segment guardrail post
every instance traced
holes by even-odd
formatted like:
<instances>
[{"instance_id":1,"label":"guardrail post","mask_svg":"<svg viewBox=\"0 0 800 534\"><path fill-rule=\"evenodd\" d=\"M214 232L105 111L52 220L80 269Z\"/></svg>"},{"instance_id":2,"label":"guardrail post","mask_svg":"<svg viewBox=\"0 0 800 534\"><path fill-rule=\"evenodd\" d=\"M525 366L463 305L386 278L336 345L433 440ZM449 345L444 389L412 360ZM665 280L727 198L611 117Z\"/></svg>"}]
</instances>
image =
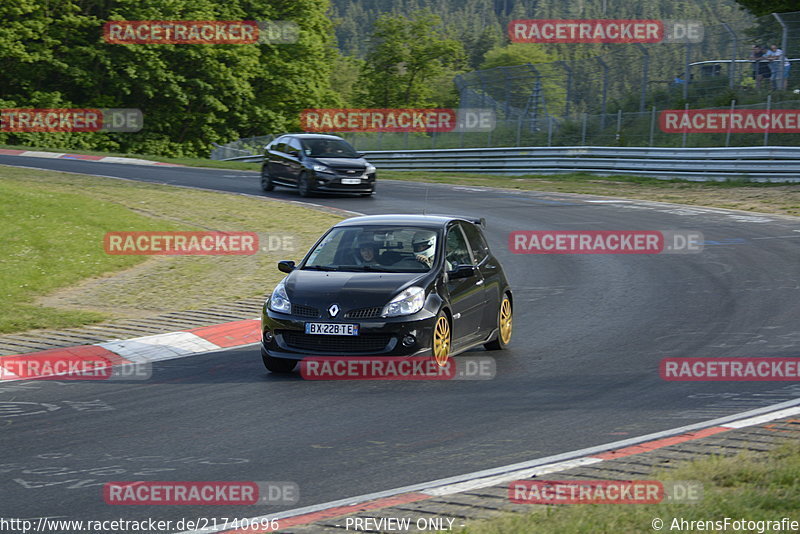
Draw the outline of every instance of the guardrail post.
<instances>
[{"instance_id":1,"label":"guardrail post","mask_svg":"<svg viewBox=\"0 0 800 534\"><path fill-rule=\"evenodd\" d=\"M769 116L771 116L771 104L772 96L770 93L767 97L767 101L766 108L768 117ZM765 129L764 136L764 143L763 141L764 146L768 146L769 134L769 126Z\"/></svg>"},{"instance_id":2,"label":"guardrail post","mask_svg":"<svg viewBox=\"0 0 800 534\"><path fill-rule=\"evenodd\" d=\"M622 110L620 109L617 114L617 126L616 130L615 141L619 144L620 139L621 135L622 113Z\"/></svg>"},{"instance_id":3,"label":"guardrail post","mask_svg":"<svg viewBox=\"0 0 800 534\"><path fill-rule=\"evenodd\" d=\"M584 146L586 145L587 119L587 113L585 112L583 113L582 122L582 128L581 145Z\"/></svg>"},{"instance_id":4,"label":"guardrail post","mask_svg":"<svg viewBox=\"0 0 800 534\"><path fill-rule=\"evenodd\" d=\"M654 105L651 110L650 125L650 133L649 146L652 147L654 143L655 124L656 120L656 106Z\"/></svg>"},{"instance_id":5,"label":"guardrail post","mask_svg":"<svg viewBox=\"0 0 800 534\"><path fill-rule=\"evenodd\" d=\"M688 128L684 127L682 135L682 147L685 148L687 143L688 132ZM685 112L688 116L689 105L687 102L684 107Z\"/></svg>"},{"instance_id":6,"label":"guardrail post","mask_svg":"<svg viewBox=\"0 0 800 534\"><path fill-rule=\"evenodd\" d=\"M522 124L522 115L518 115L517 127L516 136L516 146L520 146L520 140Z\"/></svg>"},{"instance_id":7,"label":"guardrail post","mask_svg":"<svg viewBox=\"0 0 800 534\"><path fill-rule=\"evenodd\" d=\"M730 143L732 128L732 119L736 104L736 100L732 100L730 107L728 126L726 134L725 148L729 147Z\"/></svg>"},{"instance_id":8,"label":"guardrail post","mask_svg":"<svg viewBox=\"0 0 800 534\"><path fill-rule=\"evenodd\" d=\"M553 119L552 115L548 115L548 119L547 140L547 146L550 147L552 146L553 120Z\"/></svg>"}]
</instances>

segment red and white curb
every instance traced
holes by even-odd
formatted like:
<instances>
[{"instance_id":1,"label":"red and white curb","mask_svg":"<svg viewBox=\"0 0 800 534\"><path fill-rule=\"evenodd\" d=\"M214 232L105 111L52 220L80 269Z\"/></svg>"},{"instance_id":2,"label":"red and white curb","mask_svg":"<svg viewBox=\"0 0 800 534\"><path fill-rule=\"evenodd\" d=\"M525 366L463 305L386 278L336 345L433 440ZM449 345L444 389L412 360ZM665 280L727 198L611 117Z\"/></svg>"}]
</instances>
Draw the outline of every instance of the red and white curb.
<instances>
[{"instance_id":1,"label":"red and white curb","mask_svg":"<svg viewBox=\"0 0 800 534\"><path fill-rule=\"evenodd\" d=\"M53 159L68 159L100 162L107 163L129 164L140 165L150 165L180 167L183 165L132 158L105 156L63 153L9 149L0 149L0 155L7 155L42 158Z\"/></svg>"},{"instance_id":2,"label":"red and white curb","mask_svg":"<svg viewBox=\"0 0 800 534\"><path fill-rule=\"evenodd\" d=\"M12 370L19 371L20 367L11 363L21 360L57 361L60 357L66 360L98 358L113 366L134 363L144 363L179 358L206 352L252 344L260 341L260 320L252 319L201 327L184 331L153 335L125 340L112 341L90 345L85 345L0 357L0 381L26 380L32 377L15 375ZM36 374L34 378L42 378L46 375Z\"/></svg>"},{"instance_id":3,"label":"red and white curb","mask_svg":"<svg viewBox=\"0 0 800 534\"><path fill-rule=\"evenodd\" d=\"M250 518L249 525L268 524L269 520L278 520L279 530L309 524L350 514L395 506L497 485L516 480L539 476L646 452L732 430L760 424L800 414L800 399L790 401L726 417L624 440L529 461L375 493L267 515ZM244 530L234 530L219 528L183 532L178 534L198 534L212 532L223 532L227 534L244 534L256 532L271 532L270 528L252 528Z\"/></svg>"}]
</instances>

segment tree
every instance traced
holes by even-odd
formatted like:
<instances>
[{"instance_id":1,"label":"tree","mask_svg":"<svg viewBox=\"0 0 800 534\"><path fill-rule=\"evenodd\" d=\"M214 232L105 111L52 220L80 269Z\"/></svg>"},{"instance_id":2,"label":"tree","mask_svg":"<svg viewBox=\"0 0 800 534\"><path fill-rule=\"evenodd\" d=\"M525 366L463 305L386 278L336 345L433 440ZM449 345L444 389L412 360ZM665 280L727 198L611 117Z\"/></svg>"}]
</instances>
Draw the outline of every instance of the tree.
<instances>
[{"instance_id":1,"label":"tree","mask_svg":"<svg viewBox=\"0 0 800 534\"><path fill-rule=\"evenodd\" d=\"M761 16L768 15L774 12L777 13L797 11L800 10L800 4L795 0L737 0L735 1L756 16Z\"/></svg>"},{"instance_id":2,"label":"tree","mask_svg":"<svg viewBox=\"0 0 800 534\"><path fill-rule=\"evenodd\" d=\"M440 18L426 11L418 11L407 17L399 15L384 15L378 19L370 39L370 47L359 80L360 93L359 100L366 107L391 108L426 107L437 104L437 92L433 81L448 69L463 66L464 52L462 44L448 37L442 27Z\"/></svg>"}]
</instances>

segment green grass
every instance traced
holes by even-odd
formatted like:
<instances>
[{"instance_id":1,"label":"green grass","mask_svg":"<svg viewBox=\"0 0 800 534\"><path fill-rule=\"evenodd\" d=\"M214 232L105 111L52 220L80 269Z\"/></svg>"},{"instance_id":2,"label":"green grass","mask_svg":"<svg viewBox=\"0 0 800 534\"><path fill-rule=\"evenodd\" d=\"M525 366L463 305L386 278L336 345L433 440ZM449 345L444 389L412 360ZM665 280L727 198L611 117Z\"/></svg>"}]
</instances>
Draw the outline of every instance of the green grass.
<instances>
[{"instance_id":1,"label":"green grass","mask_svg":"<svg viewBox=\"0 0 800 534\"><path fill-rule=\"evenodd\" d=\"M113 256L105 254L98 237L113 229L130 228L145 230L168 230L189 229L182 225L160 222L135 213L119 205L92 199L82 195L10 178L4 168L0 189L0 289L4 304L0 311L0 332L9 332L33 328L73 326L99 320L102 316L93 312L68 311L38 306L32 303L34 297L77 282L85 278L127 268L145 260L139 256Z\"/></svg>"},{"instance_id":2,"label":"green grass","mask_svg":"<svg viewBox=\"0 0 800 534\"><path fill-rule=\"evenodd\" d=\"M0 334L38 328L58 328L76 326L108 319L143 316L169 311L200 308L266 294L282 276L274 266L278 259L298 259L324 230L342 218L330 214L266 199L120 180L0 166L0 299ZM107 231L145 231L194 230L249 231L263 235L290 235L294 241L294 250L263 252L250 256L112 256L104 253L103 238Z\"/></svg>"},{"instance_id":3,"label":"green grass","mask_svg":"<svg viewBox=\"0 0 800 534\"><path fill-rule=\"evenodd\" d=\"M638 532L651 533L658 532L651 527L654 518L659 518L665 523L662 532L680 532L670 529L675 518L691 521L732 519L761 520L780 520L784 517L800 521L797 513L800 508L800 443L793 442L764 454L745 454L734 457L715 457L696 461L654 477L641 477L659 480L689 480L702 482L704 489L703 501L693 504L619 504L558 506L528 514L506 515L494 520L470 524L456 534L536 534L631 533ZM682 532L700 531L683 528Z\"/></svg>"}]
</instances>

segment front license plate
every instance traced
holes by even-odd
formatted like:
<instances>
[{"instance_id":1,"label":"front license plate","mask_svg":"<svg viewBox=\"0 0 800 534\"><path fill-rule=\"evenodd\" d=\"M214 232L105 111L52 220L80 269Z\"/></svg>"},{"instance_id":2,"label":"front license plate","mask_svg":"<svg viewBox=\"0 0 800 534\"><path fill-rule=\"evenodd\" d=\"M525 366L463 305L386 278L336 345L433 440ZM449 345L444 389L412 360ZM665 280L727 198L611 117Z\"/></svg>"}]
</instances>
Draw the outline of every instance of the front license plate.
<instances>
[{"instance_id":1,"label":"front license plate","mask_svg":"<svg viewBox=\"0 0 800 534\"><path fill-rule=\"evenodd\" d=\"M347 185L352 185L361 184L361 179L359 178L342 178L340 183Z\"/></svg>"},{"instance_id":2,"label":"front license plate","mask_svg":"<svg viewBox=\"0 0 800 534\"><path fill-rule=\"evenodd\" d=\"M332 335L343 335L358 336L358 324L323 323L305 323L305 334Z\"/></svg>"}]
</instances>

